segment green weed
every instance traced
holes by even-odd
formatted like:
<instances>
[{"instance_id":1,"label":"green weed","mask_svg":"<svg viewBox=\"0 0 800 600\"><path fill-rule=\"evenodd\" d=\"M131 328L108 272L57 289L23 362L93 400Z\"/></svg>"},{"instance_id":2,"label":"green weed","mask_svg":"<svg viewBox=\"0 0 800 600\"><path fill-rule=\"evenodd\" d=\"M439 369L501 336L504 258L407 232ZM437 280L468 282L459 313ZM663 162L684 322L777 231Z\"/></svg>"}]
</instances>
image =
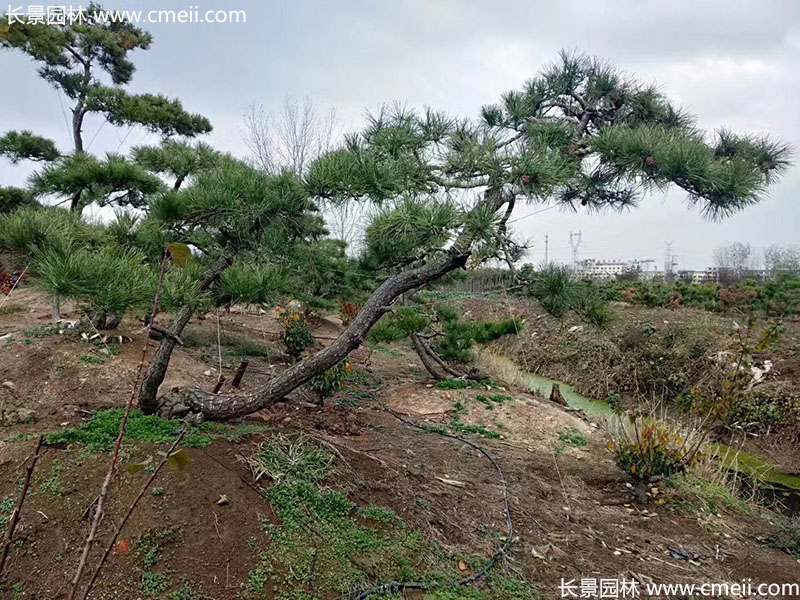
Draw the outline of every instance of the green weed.
<instances>
[{"instance_id":1,"label":"green weed","mask_svg":"<svg viewBox=\"0 0 800 600\"><path fill-rule=\"evenodd\" d=\"M558 432L558 440L562 442L573 446L577 448L584 448L587 444L587 440L575 427L571 427L569 428L563 429Z\"/></svg>"},{"instance_id":2,"label":"green weed","mask_svg":"<svg viewBox=\"0 0 800 600\"><path fill-rule=\"evenodd\" d=\"M751 513L751 508L748 503L734 495L722 485L686 472L685 474L668 477L666 481L667 485L675 489L681 497L683 506L691 513L695 513L701 510L714 514L726 510L743 515Z\"/></svg>"},{"instance_id":3,"label":"green weed","mask_svg":"<svg viewBox=\"0 0 800 600\"><path fill-rule=\"evenodd\" d=\"M149 530L143 533L139 538L136 548L136 553L145 568L149 568L159 563L162 556L162 548L169 544L178 542L180 539L180 529L177 527L172 527L156 530Z\"/></svg>"},{"instance_id":4,"label":"green weed","mask_svg":"<svg viewBox=\"0 0 800 600\"><path fill-rule=\"evenodd\" d=\"M490 380L480 381L456 379L446 379L438 382L437 381L436 388L442 390L450 390L476 388L491 389L492 385Z\"/></svg>"},{"instance_id":5,"label":"green weed","mask_svg":"<svg viewBox=\"0 0 800 600\"><path fill-rule=\"evenodd\" d=\"M99 365L103 365L107 359L105 357L97 356L85 355L81 355L79 359L85 364Z\"/></svg>"},{"instance_id":6,"label":"green weed","mask_svg":"<svg viewBox=\"0 0 800 600\"><path fill-rule=\"evenodd\" d=\"M148 596L155 597L166 590L169 586L166 574L160 573L156 573L148 571L142 571L138 590Z\"/></svg>"},{"instance_id":7,"label":"green weed","mask_svg":"<svg viewBox=\"0 0 800 600\"><path fill-rule=\"evenodd\" d=\"M106 451L115 443L124 411L120 409L100 410L93 414L90 420L76 427L48 434L45 439L47 444L72 443L84 444L93 451ZM152 415L145 415L136 409L130 412L124 439L130 441L136 440L154 443L172 442L184 425L176 420L168 420ZM264 428L250 424L231 425L212 423L204 423L190 427L182 442L184 446L202 448L206 447L217 438L224 437L232 441L238 441Z\"/></svg>"}]
</instances>

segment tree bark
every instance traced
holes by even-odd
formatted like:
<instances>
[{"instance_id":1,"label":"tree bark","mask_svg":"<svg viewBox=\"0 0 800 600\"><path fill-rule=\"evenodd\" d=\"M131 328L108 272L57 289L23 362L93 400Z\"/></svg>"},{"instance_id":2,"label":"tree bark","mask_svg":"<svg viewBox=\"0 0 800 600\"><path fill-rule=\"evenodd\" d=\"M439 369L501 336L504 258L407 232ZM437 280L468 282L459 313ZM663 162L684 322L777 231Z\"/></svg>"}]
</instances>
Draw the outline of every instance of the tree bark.
<instances>
[{"instance_id":1,"label":"tree bark","mask_svg":"<svg viewBox=\"0 0 800 600\"><path fill-rule=\"evenodd\" d=\"M446 251L445 255L421 267L394 275L385 280L367 301L348 327L332 344L319 352L297 363L270 381L265 387L246 395L215 395L195 387L174 389L159 400L158 414L168 417L182 417L190 413L199 413L207 420L225 420L242 417L270 406L313 377L337 364L362 343L370 329L384 313L384 309L392 303L403 293L424 283L432 281L457 268L463 267L470 253L459 252L455 247Z\"/></svg>"},{"instance_id":2,"label":"tree bark","mask_svg":"<svg viewBox=\"0 0 800 600\"><path fill-rule=\"evenodd\" d=\"M194 308L186 306L179 310L161 340L158 348L149 365L140 387L138 395L138 405L141 411L147 414L154 414L158 406L157 397L158 388L164 380L172 353L179 340L181 334L195 312ZM230 258L224 257L203 273L200 289L205 291L218 279L221 274L232 262Z\"/></svg>"},{"instance_id":3,"label":"tree bark","mask_svg":"<svg viewBox=\"0 0 800 600\"><path fill-rule=\"evenodd\" d=\"M378 287L342 334L329 346L295 364L255 392L243 395L213 394L196 387L176 388L159 398L157 412L161 416L172 418L188 416L212 420L227 420L242 417L271 406L316 375L334 366L360 345L373 325L379 320L389 306L404 293L435 280L456 269L464 267L478 235L473 230L465 228L457 237L451 247L443 251L441 256L421 266L403 271L388 278ZM510 199L501 187L490 187L473 210L499 210Z\"/></svg>"},{"instance_id":4,"label":"tree bark","mask_svg":"<svg viewBox=\"0 0 800 600\"><path fill-rule=\"evenodd\" d=\"M434 352L425 339L421 337L418 333L412 331L411 338L412 346L417 353L424 367L434 379L440 380L452 378L458 378L464 376L450 367Z\"/></svg>"},{"instance_id":5,"label":"tree bark","mask_svg":"<svg viewBox=\"0 0 800 600\"><path fill-rule=\"evenodd\" d=\"M84 109L83 102L81 100L73 110L72 128L74 144L74 148L76 152L83 152L84 149L82 135L82 125L85 114Z\"/></svg>"}]
</instances>

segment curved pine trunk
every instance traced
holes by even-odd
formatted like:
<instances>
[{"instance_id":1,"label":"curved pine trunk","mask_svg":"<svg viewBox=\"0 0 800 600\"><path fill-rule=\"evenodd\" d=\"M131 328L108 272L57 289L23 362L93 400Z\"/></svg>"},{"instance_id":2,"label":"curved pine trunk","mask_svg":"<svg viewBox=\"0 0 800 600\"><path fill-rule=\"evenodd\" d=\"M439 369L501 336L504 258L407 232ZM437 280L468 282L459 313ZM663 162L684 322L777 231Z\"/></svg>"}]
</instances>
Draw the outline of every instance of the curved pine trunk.
<instances>
[{"instance_id":1,"label":"curved pine trunk","mask_svg":"<svg viewBox=\"0 0 800 600\"><path fill-rule=\"evenodd\" d=\"M433 350L424 338L422 338L417 332L412 332L411 337L412 346L417 353L424 367L434 379L441 380L452 378L458 378L464 375L458 372L445 363Z\"/></svg>"},{"instance_id":2,"label":"curved pine trunk","mask_svg":"<svg viewBox=\"0 0 800 600\"><path fill-rule=\"evenodd\" d=\"M141 411L146 414L154 414L158 407L157 392L164 380L172 353L184 329L196 311L190 307L183 307L178 312L163 336L156 352L151 360L138 392L138 405ZM203 273L200 290L206 290L216 281L224 270L232 263L231 259L224 257Z\"/></svg>"},{"instance_id":3,"label":"curved pine trunk","mask_svg":"<svg viewBox=\"0 0 800 600\"><path fill-rule=\"evenodd\" d=\"M302 360L274 378L262 388L252 393L240 395L214 394L196 387L176 388L159 398L157 413L166 417L182 417L190 414L211 420L225 420L239 418L271 406L316 375L332 367L345 358L362 343L370 329L381 317L389 306L401 295L438 279L456 269L464 267L477 237L477 232L466 227L459 234L450 248L446 249L440 257L426 264L391 276L380 285L365 303L361 310L341 335L330 345L316 354ZM510 198L501 187L490 187L484 194L483 199L472 209L498 211L505 203L513 204L513 192Z\"/></svg>"},{"instance_id":4,"label":"curved pine trunk","mask_svg":"<svg viewBox=\"0 0 800 600\"><path fill-rule=\"evenodd\" d=\"M471 238L466 246L457 243L441 257L423 266L393 275L384 281L367 301L345 331L329 346L317 353L297 363L273 379L264 387L250 394L237 395L213 394L196 387L176 388L159 399L158 414L167 417L182 417L188 414L200 414L203 418L211 420L225 420L239 418L271 406L316 375L332 367L345 358L362 343L370 329L381 317L387 308L402 294L441 277L449 272L464 266L470 252ZM457 247L466 247L466 251L458 252Z\"/></svg>"}]
</instances>

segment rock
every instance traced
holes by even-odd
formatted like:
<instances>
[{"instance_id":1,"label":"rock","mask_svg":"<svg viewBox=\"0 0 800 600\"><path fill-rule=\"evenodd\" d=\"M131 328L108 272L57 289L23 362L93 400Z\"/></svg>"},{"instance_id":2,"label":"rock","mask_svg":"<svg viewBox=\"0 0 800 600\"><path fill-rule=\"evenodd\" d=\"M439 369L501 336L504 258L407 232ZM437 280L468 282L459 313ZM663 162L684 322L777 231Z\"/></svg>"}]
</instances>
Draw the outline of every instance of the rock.
<instances>
[{"instance_id":1,"label":"rock","mask_svg":"<svg viewBox=\"0 0 800 600\"><path fill-rule=\"evenodd\" d=\"M224 495L220 495L220 499L215 503L220 506L228 505L230 503L226 495L222 494Z\"/></svg>"},{"instance_id":2,"label":"rock","mask_svg":"<svg viewBox=\"0 0 800 600\"><path fill-rule=\"evenodd\" d=\"M299 312L304 312L305 308L305 304L298 300L292 300L286 304L286 310L290 311Z\"/></svg>"},{"instance_id":3,"label":"rock","mask_svg":"<svg viewBox=\"0 0 800 600\"><path fill-rule=\"evenodd\" d=\"M3 387L11 391L16 391L16 386L12 381L8 380L7 380L2 383L2 387Z\"/></svg>"},{"instance_id":4,"label":"rock","mask_svg":"<svg viewBox=\"0 0 800 600\"><path fill-rule=\"evenodd\" d=\"M22 407L16 409L4 411L0 414L0 425L9 426L21 423L26 423L33 422L37 419L37 414L34 410Z\"/></svg>"}]
</instances>

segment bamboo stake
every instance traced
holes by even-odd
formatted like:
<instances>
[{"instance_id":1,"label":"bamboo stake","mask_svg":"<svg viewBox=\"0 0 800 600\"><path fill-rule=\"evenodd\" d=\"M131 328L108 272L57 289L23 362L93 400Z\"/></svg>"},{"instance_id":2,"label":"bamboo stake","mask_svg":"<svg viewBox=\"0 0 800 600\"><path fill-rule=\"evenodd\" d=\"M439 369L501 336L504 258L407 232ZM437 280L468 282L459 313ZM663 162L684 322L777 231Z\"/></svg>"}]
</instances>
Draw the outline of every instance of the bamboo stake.
<instances>
[{"instance_id":1,"label":"bamboo stake","mask_svg":"<svg viewBox=\"0 0 800 600\"><path fill-rule=\"evenodd\" d=\"M9 522L5 535L2 557L0 557L0 579L2 579L5 565L8 557L16 528L27 493L29 489L34 469L40 456L44 437L40 435L37 442L32 459L26 470L26 478L17 504Z\"/></svg>"},{"instance_id":2,"label":"bamboo stake","mask_svg":"<svg viewBox=\"0 0 800 600\"><path fill-rule=\"evenodd\" d=\"M160 471L167 462L170 456L175 450L187 432L185 426L179 435L151 475L141 488L138 495L130 506L126 514L117 526L111 539L107 545L103 555L88 584L84 592L81 596L82 600L86 600L118 538L125 525L143 496L155 480Z\"/></svg>"},{"instance_id":3,"label":"bamboo stake","mask_svg":"<svg viewBox=\"0 0 800 600\"><path fill-rule=\"evenodd\" d=\"M144 338L140 362L137 370L136 379L126 406L113 452L97 503L91 526L85 542L79 563L74 576L68 586L67 600L74 600L76 590L85 569L89 553L94 543L101 518L103 514L103 507L108 494L118 460L123 437L126 429L127 423L138 389L146 357L152 324L156 318L163 284L163 280L169 255L165 250L162 259L151 316Z\"/></svg>"}]
</instances>

